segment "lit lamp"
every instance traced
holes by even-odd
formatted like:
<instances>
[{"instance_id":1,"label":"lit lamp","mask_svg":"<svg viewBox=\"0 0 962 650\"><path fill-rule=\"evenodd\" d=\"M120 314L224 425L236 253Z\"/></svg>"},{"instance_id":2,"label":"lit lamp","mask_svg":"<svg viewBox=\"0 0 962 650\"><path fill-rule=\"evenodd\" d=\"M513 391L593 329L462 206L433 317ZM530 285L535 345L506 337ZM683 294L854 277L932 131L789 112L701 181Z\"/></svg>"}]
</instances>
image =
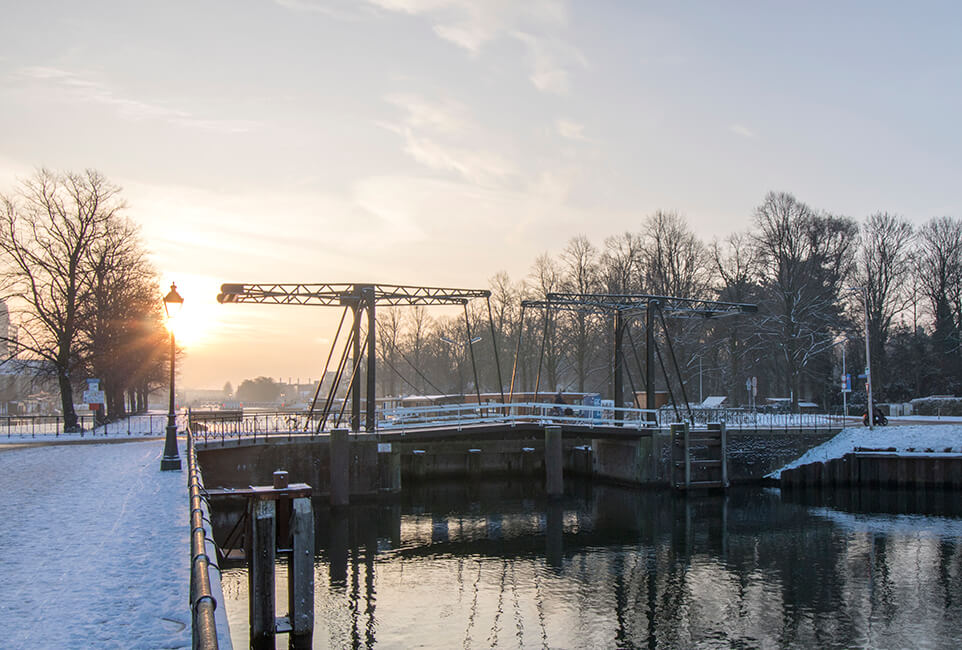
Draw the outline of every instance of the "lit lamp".
<instances>
[{"instance_id":1,"label":"lit lamp","mask_svg":"<svg viewBox=\"0 0 962 650\"><path fill-rule=\"evenodd\" d=\"M161 462L160 470L181 470L181 463L177 444L175 414L175 339L173 329L170 327L170 368L169 391L169 406L164 453ZM172 321L181 310L184 300L176 290L176 285L172 283L170 291L163 300L168 321Z\"/></svg>"}]
</instances>

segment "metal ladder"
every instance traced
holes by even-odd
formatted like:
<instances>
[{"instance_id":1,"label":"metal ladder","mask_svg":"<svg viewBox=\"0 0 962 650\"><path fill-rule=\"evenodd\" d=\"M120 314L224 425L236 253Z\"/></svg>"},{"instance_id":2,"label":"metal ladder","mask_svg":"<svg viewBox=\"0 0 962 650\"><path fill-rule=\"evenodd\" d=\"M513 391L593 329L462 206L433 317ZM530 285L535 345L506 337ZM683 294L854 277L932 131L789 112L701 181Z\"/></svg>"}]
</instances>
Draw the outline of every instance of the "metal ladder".
<instances>
[{"instance_id":1,"label":"metal ladder","mask_svg":"<svg viewBox=\"0 0 962 650\"><path fill-rule=\"evenodd\" d=\"M705 489L724 489L728 487L727 447L727 435L724 423L709 423L706 430L691 431L689 422L670 424L671 442L671 483L674 488L680 490Z\"/></svg>"}]
</instances>

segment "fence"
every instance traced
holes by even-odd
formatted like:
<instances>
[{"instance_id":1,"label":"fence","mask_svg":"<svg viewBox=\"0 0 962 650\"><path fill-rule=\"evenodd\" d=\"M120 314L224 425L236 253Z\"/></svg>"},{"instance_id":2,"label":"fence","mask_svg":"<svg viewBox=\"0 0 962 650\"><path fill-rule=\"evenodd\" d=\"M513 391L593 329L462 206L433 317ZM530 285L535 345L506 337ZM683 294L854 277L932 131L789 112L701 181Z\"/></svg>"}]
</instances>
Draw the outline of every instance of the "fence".
<instances>
[{"instance_id":1,"label":"fence","mask_svg":"<svg viewBox=\"0 0 962 650\"><path fill-rule=\"evenodd\" d=\"M0 434L10 438L14 436L36 438L55 438L65 435L85 437L90 436L136 436L164 435L167 418L166 414L150 413L152 414L134 415L97 426L94 417L88 415L78 416L79 432L64 432L64 417L51 415L0 416Z\"/></svg>"}]
</instances>

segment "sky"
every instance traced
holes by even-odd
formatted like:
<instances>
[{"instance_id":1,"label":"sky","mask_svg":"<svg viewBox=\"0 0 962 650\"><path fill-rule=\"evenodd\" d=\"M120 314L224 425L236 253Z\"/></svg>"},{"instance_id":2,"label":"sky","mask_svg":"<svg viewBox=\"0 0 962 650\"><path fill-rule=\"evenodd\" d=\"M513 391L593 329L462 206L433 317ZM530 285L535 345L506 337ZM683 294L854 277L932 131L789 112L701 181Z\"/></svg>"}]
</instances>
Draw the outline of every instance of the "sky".
<instances>
[{"instance_id":1,"label":"sky","mask_svg":"<svg viewBox=\"0 0 962 650\"><path fill-rule=\"evenodd\" d=\"M4 2L0 31L0 190L7 192L39 166L62 170L97 169L120 187L166 287L174 280L186 300L178 335L187 352L180 374L186 386L216 388L260 375L306 380L319 377L340 313L324 308L217 305L215 295L223 282L365 282L481 288L500 270L520 281L540 253L558 253L572 237L583 234L599 246L610 234L639 230L646 216L659 209L679 211L704 241L749 228L752 212L769 191L787 191L814 207L859 219L883 209L920 224L935 216L961 216L962 116L962 5L955 2L810 1L646 2L531 0L224 0L155 2Z\"/></svg>"}]
</instances>

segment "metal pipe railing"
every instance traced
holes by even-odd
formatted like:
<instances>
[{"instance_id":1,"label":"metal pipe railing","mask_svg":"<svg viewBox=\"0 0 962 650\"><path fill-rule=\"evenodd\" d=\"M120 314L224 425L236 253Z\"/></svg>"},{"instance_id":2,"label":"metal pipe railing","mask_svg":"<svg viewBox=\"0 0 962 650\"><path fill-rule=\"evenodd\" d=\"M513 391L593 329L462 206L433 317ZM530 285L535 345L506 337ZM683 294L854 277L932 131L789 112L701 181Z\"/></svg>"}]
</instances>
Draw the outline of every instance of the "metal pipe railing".
<instances>
[{"instance_id":1,"label":"metal pipe railing","mask_svg":"<svg viewBox=\"0 0 962 650\"><path fill-rule=\"evenodd\" d=\"M411 429L435 426L461 427L480 424L501 424L511 427L519 424L550 421L555 424L582 426L591 428L611 426L642 429L657 428L665 423L667 413L662 410L642 409L589 404L558 404L551 402L518 402L506 404L491 402L386 408L377 410L376 432L401 432ZM226 440L261 440L265 441L309 437L313 439L317 434L318 417L310 417L305 413L279 412L238 413L228 415L191 414L192 430L198 441L226 444ZM803 429L842 428L845 424L838 416L830 414L796 413L767 413L737 408L702 409L692 408L692 417L696 427L703 428L710 422L724 422L730 430L762 429L795 432Z\"/></svg>"},{"instance_id":2,"label":"metal pipe railing","mask_svg":"<svg viewBox=\"0 0 962 650\"><path fill-rule=\"evenodd\" d=\"M190 508L191 541L190 545L191 561L190 596L192 631L192 648L204 650L216 650L218 646L216 626L214 613L218 603L212 594L209 568L212 564L207 553L208 530L205 525L204 514L204 501L202 479L196 457L193 435L190 428L190 417L186 428L187 440L188 488Z\"/></svg>"}]
</instances>

